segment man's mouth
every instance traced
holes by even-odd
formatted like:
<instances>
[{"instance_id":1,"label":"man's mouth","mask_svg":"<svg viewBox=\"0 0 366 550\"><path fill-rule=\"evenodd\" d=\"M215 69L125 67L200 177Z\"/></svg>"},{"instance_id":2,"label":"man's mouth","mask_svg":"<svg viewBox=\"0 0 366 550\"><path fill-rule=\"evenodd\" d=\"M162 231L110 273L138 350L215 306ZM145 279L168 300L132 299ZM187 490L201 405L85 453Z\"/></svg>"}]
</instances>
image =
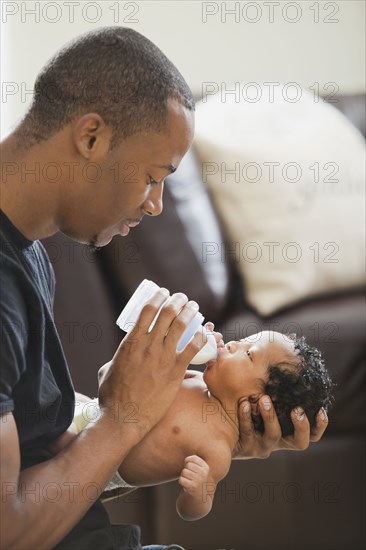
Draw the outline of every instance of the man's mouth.
<instances>
[{"instance_id":1,"label":"man's mouth","mask_svg":"<svg viewBox=\"0 0 366 550\"><path fill-rule=\"evenodd\" d=\"M129 228L133 228L140 224L138 223L142 220L137 220L139 221L129 221L128 220L127 225Z\"/></svg>"},{"instance_id":2,"label":"man's mouth","mask_svg":"<svg viewBox=\"0 0 366 550\"><path fill-rule=\"evenodd\" d=\"M119 229L119 233L123 236L127 236L129 234L130 230L130 229L135 227L139 224L141 220L131 221L133 220L130 221L122 222Z\"/></svg>"},{"instance_id":3,"label":"man's mouth","mask_svg":"<svg viewBox=\"0 0 366 550\"><path fill-rule=\"evenodd\" d=\"M130 229L129 225L123 223L120 225L119 232L122 236L127 236L129 234L130 230Z\"/></svg>"}]
</instances>

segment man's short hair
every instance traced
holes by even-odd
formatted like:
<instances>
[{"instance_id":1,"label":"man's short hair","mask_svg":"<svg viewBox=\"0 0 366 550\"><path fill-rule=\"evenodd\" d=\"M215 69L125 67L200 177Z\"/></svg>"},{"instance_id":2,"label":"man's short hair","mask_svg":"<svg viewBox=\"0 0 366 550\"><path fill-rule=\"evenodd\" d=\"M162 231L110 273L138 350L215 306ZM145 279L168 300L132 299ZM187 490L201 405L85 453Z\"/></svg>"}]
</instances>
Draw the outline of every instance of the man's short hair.
<instances>
[{"instance_id":1,"label":"man's short hair","mask_svg":"<svg viewBox=\"0 0 366 550\"><path fill-rule=\"evenodd\" d=\"M175 99L190 110L194 110L194 101L191 91L181 74L156 45L136 31L123 27L105 27L84 34L67 44L49 60L36 79L33 103L23 122L21 130L29 146L52 136L77 117L90 112L98 113L108 126L112 128L112 148L128 137L139 132L163 132L166 124L168 98Z\"/></svg>"}]
</instances>

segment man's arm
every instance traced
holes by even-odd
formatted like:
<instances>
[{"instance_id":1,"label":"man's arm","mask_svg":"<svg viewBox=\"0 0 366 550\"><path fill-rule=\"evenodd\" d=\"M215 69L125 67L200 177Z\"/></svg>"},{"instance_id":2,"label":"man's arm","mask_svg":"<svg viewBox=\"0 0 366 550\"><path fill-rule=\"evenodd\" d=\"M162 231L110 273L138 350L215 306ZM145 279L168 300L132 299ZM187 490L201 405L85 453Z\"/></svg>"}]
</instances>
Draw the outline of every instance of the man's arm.
<instances>
[{"instance_id":1,"label":"man's arm","mask_svg":"<svg viewBox=\"0 0 366 550\"><path fill-rule=\"evenodd\" d=\"M188 325L196 314L198 307L188 301L187 297L181 294L173 295L162 308L153 329L149 332L149 327L167 297L166 292L159 291L144 307L135 327L123 340L111 362L99 388L100 417L90 424L53 458L21 471L19 440L16 424L12 413L4 414L0 419L0 435L1 505L2 527L0 546L3 550L51 549L74 527L101 493L107 483L130 450L139 442L164 415L173 401L181 384L187 364L203 346L202 338L194 337L180 353L176 351L179 340Z\"/></svg>"},{"instance_id":2,"label":"man's arm","mask_svg":"<svg viewBox=\"0 0 366 550\"><path fill-rule=\"evenodd\" d=\"M103 417L86 429L72 441L68 447L52 459L20 471L20 452L17 428L12 412L1 416L0 444L1 448L1 514L3 527L2 531L1 548L8 549L52 548L73 528L100 494L118 466L133 447L139 440L139 435L133 425L126 424L122 430L119 424ZM103 449L103 461L99 455L95 449Z\"/></svg>"}]
</instances>

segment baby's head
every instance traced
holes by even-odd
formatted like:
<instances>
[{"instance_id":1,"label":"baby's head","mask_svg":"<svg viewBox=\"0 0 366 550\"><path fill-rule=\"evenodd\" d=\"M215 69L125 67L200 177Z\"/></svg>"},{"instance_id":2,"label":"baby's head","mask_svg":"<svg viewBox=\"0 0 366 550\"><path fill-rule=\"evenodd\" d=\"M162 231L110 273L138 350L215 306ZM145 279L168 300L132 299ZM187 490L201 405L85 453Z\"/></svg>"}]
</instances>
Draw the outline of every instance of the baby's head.
<instances>
[{"instance_id":1,"label":"baby's head","mask_svg":"<svg viewBox=\"0 0 366 550\"><path fill-rule=\"evenodd\" d=\"M265 331L242 340L219 344L219 354L217 360L208 363L204 376L209 390L223 402L227 402L230 394L237 402L246 399L251 403L254 428L259 432L264 433L264 424L258 408L258 399L265 394L271 396L284 436L292 434L294 430L290 414L295 407L303 407L312 428L316 423L316 415L321 407L327 410L332 400L333 383L326 369L320 352L306 343L305 338L294 335L284 335L277 332Z\"/></svg>"},{"instance_id":2,"label":"baby's head","mask_svg":"<svg viewBox=\"0 0 366 550\"><path fill-rule=\"evenodd\" d=\"M298 406L304 409L311 427L315 426L317 413L322 406L327 411L332 399L332 393L333 384L324 364L321 354L317 349L308 345L303 337L297 337L295 333L286 337L293 341L295 354L294 362L283 361L268 367L268 379L263 382L263 393L271 397L281 426L283 436L293 434L294 428L290 415L291 411ZM252 414L253 422L255 430L264 433L264 424L260 414Z\"/></svg>"}]
</instances>

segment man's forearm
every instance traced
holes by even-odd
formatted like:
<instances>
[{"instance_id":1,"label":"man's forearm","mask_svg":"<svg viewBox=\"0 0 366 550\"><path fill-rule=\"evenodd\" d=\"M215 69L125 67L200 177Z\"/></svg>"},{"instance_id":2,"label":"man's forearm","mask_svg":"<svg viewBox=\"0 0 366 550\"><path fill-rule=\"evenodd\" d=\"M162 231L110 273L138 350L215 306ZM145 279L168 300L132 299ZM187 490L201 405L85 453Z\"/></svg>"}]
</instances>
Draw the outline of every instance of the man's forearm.
<instances>
[{"instance_id":1,"label":"man's forearm","mask_svg":"<svg viewBox=\"0 0 366 550\"><path fill-rule=\"evenodd\" d=\"M8 517L4 518L8 529L12 529L12 536L7 538L9 542L3 549L27 550L34 548L45 550L54 547L73 528L103 491L104 487L127 454L139 442L139 436L133 425L126 423L123 428L112 424L110 419L101 418L76 437L69 446L52 459L24 470L20 474L18 491L16 495L7 495L9 501L5 512Z\"/></svg>"}]
</instances>

